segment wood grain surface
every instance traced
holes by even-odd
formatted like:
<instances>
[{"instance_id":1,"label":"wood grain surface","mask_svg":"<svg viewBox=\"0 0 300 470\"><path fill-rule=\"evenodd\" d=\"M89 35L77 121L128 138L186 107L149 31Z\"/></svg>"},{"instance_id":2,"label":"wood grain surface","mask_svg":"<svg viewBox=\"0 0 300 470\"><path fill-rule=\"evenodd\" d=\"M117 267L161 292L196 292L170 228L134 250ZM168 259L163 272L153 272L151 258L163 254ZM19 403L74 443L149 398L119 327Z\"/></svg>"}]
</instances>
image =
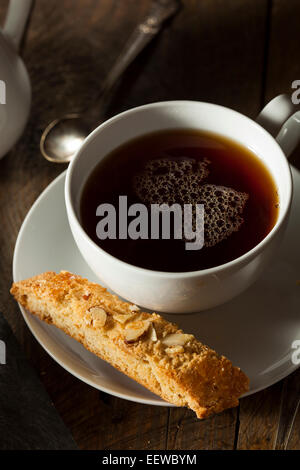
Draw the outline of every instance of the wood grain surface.
<instances>
[{"instance_id":1,"label":"wood grain surface","mask_svg":"<svg viewBox=\"0 0 300 470\"><path fill-rule=\"evenodd\" d=\"M241 400L240 407L203 421L197 420L192 412L183 409L155 407L138 404L119 399L98 391L79 381L55 363L37 343L28 330L16 305L9 295L9 289L12 279L12 259L15 240L25 215L38 195L66 166L48 163L40 156L39 143L42 130L51 120L64 112L79 109L91 102L130 33L149 8L151 0L36 0L22 46L22 55L30 73L33 95L31 115L23 136L13 150L0 161L0 218L1 222L0 245L0 306L29 359L35 368L61 416L80 449L300 449L300 413L299 408L300 372L296 372L281 382L250 397ZM291 81L300 78L299 46L300 42L300 1L294 0L183 0L184 8L126 72L111 101L107 115L111 115L134 106L158 100L179 99L192 99L220 103L254 118L265 102L282 92L291 92ZM293 154L293 163L300 166L300 149ZM0 17L3 21L7 0L0 3Z\"/></svg>"}]
</instances>

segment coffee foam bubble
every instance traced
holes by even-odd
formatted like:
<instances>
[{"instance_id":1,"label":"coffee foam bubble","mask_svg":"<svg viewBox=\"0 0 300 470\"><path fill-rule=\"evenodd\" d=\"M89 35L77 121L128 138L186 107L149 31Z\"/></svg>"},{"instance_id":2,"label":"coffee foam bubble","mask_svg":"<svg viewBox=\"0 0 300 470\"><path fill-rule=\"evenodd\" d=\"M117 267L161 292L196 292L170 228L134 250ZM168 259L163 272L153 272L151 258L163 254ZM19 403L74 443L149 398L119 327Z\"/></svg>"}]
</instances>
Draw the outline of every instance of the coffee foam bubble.
<instances>
[{"instance_id":1,"label":"coffee foam bubble","mask_svg":"<svg viewBox=\"0 0 300 470\"><path fill-rule=\"evenodd\" d=\"M136 194L143 203L148 205L153 204L192 204L194 217L193 230L195 230L195 204L204 204L205 215L204 222L205 246L210 247L214 246L230 236L234 232L239 230L243 222L242 214L248 197L246 193L237 191L227 187L203 182L209 174L209 160L205 158L199 161L191 158L180 157L182 158L162 158L149 161L141 172L133 177L133 188Z\"/></svg>"}]
</instances>

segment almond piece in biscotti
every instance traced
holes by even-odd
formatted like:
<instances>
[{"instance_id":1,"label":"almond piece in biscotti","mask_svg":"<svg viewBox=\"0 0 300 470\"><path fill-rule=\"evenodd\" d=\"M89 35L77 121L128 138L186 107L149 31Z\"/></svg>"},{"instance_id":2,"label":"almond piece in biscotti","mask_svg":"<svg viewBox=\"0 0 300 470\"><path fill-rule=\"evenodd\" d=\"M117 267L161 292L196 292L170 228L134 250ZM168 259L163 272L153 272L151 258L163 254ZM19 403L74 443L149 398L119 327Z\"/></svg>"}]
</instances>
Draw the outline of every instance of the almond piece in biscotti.
<instances>
[{"instance_id":1,"label":"almond piece in biscotti","mask_svg":"<svg viewBox=\"0 0 300 470\"><path fill-rule=\"evenodd\" d=\"M96 328L100 328L104 326L106 322L107 318L107 314L103 308L98 306L94 306L94 307L89 308L86 313L87 317L87 323L91 325Z\"/></svg>"},{"instance_id":2,"label":"almond piece in biscotti","mask_svg":"<svg viewBox=\"0 0 300 470\"><path fill-rule=\"evenodd\" d=\"M131 323L128 328L125 329L125 342L130 343L132 343L138 340L148 331L150 326L150 322L148 321L138 321Z\"/></svg>"},{"instance_id":3,"label":"almond piece in biscotti","mask_svg":"<svg viewBox=\"0 0 300 470\"><path fill-rule=\"evenodd\" d=\"M167 335L164 339L163 337L162 343L167 346L184 346L188 341L191 337L191 335L180 333L175 333Z\"/></svg>"}]
</instances>

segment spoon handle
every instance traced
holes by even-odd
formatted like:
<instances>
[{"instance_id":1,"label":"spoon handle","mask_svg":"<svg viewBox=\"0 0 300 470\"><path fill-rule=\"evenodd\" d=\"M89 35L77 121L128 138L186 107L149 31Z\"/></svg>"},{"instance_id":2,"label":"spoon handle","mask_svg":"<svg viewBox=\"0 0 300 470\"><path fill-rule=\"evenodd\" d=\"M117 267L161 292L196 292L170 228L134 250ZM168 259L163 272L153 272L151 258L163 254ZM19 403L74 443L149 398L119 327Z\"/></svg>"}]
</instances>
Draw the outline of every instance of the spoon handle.
<instances>
[{"instance_id":1,"label":"spoon handle","mask_svg":"<svg viewBox=\"0 0 300 470\"><path fill-rule=\"evenodd\" d=\"M109 73L100 92L100 99L104 101L125 70L145 47L161 29L164 22L176 13L177 13L181 6L181 0L155 0L152 4L149 12L145 19L136 28L125 45L124 49L116 61L113 67Z\"/></svg>"}]
</instances>

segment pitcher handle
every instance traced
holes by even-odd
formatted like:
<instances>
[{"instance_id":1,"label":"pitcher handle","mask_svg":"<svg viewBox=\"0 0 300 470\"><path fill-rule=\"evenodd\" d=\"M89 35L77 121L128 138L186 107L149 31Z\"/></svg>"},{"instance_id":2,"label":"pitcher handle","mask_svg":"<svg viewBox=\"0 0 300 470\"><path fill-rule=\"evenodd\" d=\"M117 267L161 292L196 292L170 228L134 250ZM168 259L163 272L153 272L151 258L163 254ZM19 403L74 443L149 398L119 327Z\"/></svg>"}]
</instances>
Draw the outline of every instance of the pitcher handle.
<instances>
[{"instance_id":1,"label":"pitcher handle","mask_svg":"<svg viewBox=\"0 0 300 470\"><path fill-rule=\"evenodd\" d=\"M294 105L290 96L286 94L282 94L270 101L263 109L257 117L256 122L266 129L276 140L281 147L287 158L290 155L300 142L300 113L299 106Z\"/></svg>"},{"instance_id":2,"label":"pitcher handle","mask_svg":"<svg viewBox=\"0 0 300 470\"><path fill-rule=\"evenodd\" d=\"M10 0L8 7L8 11L6 17L3 30L4 33L9 39L14 46L16 50L18 50L23 34L24 30L31 8L32 4L32 0Z\"/></svg>"}]
</instances>

